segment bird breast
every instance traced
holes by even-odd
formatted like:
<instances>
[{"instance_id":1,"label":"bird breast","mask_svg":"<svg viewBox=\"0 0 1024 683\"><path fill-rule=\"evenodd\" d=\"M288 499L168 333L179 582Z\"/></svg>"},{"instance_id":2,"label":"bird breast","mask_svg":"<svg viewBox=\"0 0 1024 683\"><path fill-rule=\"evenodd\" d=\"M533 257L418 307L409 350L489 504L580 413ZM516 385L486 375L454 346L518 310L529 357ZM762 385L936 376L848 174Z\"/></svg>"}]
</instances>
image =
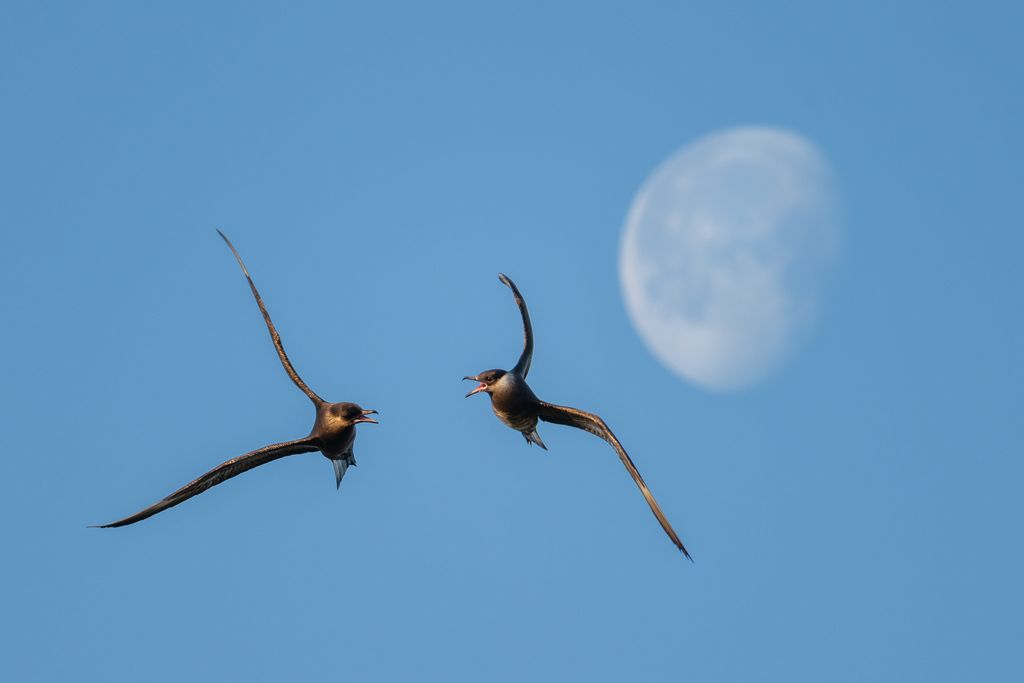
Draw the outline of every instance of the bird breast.
<instances>
[{"instance_id":1,"label":"bird breast","mask_svg":"<svg viewBox=\"0 0 1024 683\"><path fill-rule=\"evenodd\" d=\"M333 458L338 458L351 451L355 437L355 425L350 425L345 427L339 427L332 429L329 426L320 433L320 438L321 450L326 457Z\"/></svg>"},{"instance_id":2,"label":"bird breast","mask_svg":"<svg viewBox=\"0 0 1024 683\"><path fill-rule=\"evenodd\" d=\"M491 402L492 410L499 419L508 426L518 431L532 431L535 427L537 422L536 407L538 400L524 380L511 373L507 373L496 383L495 388L491 395Z\"/></svg>"}]
</instances>

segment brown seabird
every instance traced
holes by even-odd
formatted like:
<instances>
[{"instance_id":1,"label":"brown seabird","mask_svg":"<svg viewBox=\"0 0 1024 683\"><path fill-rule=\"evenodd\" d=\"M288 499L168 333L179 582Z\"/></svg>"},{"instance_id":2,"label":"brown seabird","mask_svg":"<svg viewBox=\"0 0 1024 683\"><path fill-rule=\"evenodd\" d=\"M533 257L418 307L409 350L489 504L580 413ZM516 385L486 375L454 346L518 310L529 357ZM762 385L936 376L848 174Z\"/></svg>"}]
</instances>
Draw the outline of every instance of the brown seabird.
<instances>
[{"instance_id":1,"label":"brown seabird","mask_svg":"<svg viewBox=\"0 0 1024 683\"><path fill-rule=\"evenodd\" d=\"M348 467L356 465L353 450L356 424L365 422L377 424L376 420L368 416L378 411L362 409L358 404L348 402L328 403L311 390L296 372L285 352L279 335L241 257L228 238L218 230L239 263L261 312L283 367L296 386L308 396L314 405L316 412L314 425L309 435L300 439L269 445L226 461L158 502L133 515L98 527L103 528L118 527L133 524L183 502L243 472L285 456L319 451L332 462L336 477L336 488L340 488L340 484Z\"/></svg>"},{"instance_id":2,"label":"brown seabird","mask_svg":"<svg viewBox=\"0 0 1024 683\"><path fill-rule=\"evenodd\" d=\"M512 370L493 369L463 378L481 383L466 395L466 398L480 392L490 394L492 410L503 423L522 434L529 445L536 444L547 450L536 429L538 420L575 427L600 437L614 448L664 530L679 550L692 561L690 555L669 522L624 448L610 429L599 416L575 408L551 404L537 398L525 380L531 365L533 349L533 334L529 314L524 300L515 284L505 274L499 274L499 280L511 289L522 316L525 340L522 354Z\"/></svg>"}]
</instances>

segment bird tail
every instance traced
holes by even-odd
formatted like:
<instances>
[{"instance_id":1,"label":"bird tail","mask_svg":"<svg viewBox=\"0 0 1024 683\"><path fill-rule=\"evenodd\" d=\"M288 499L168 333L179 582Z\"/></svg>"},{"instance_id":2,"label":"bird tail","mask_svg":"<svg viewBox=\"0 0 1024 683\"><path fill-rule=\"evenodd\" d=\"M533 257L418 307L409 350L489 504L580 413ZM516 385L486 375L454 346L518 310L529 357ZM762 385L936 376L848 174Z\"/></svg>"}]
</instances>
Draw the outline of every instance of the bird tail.
<instances>
[{"instance_id":1,"label":"bird tail","mask_svg":"<svg viewBox=\"0 0 1024 683\"><path fill-rule=\"evenodd\" d=\"M331 460L336 476L336 488L340 488L341 482L349 466L356 466L354 455L350 454L341 459L333 459Z\"/></svg>"},{"instance_id":2,"label":"bird tail","mask_svg":"<svg viewBox=\"0 0 1024 683\"><path fill-rule=\"evenodd\" d=\"M545 444L544 444L535 428L529 432L522 432L528 444L536 444L545 450L548 450Z\"/></svg>"}]
</instances>

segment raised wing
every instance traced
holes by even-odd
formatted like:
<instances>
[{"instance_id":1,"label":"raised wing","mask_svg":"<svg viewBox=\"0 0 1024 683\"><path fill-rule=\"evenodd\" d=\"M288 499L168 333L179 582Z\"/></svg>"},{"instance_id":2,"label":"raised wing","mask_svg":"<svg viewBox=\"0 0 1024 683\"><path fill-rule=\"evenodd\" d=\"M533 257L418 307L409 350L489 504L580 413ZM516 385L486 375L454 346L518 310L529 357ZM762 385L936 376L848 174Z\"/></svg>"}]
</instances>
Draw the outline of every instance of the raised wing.
<instances>
[{"instance_id":1,"label":"raised wing","mask_svg":"<svg viewBox=\"0 0 1024 683\"><path fill-rule=\"evenodd\" d=\"M523 378L526 378L531 366L533 349L533 334L532 327L527 307L524 300L515 284L505 274L499 274L499 280L512 290L515 301L521 313L524 329L524 348L520 357L513 370Z\"/></svg>"},{"instance_id":2,"label":"raised wing","mask_svg":"<svg viewBox=\"0 0 1024 683\"><path fill-rule=\"evenodd\" d=\"M307 437L299 440L269 445L225 462L151 506L131 516L99 527L106 528L125 526L143 520L200 494L212 487L253 468L283 457L291 455L318 451L319 447L315 439Z\"/></svg>"},{"instance_id":3,"label":"raised wing","mask_svg":"<svg viewBox=\"0 0 1024 683\"><path fill-rule=\"evenodd\" d=\"M322 398L312 391L298 375L285 352L279 335L273 323L258 291L240 255L225 234L218 229L218 233L230 248L241 268L246 278L265 321L267 327L284 369L295 384L302 391L318 406L324 402Z\"/></svg>"},{"instance_id":4,"label":"raised wing","mask_svg":"<svg viewBox=\"0 0 1024 683\"><path fill-rule=\"evenodd\" d=\"M555 405L540 401L538 407L538 417L543 421L579 428L602 438L614 448L628 471L644 496L653 513L670 539L685 556L692 561L691 557L680 539L677 535L625 450L610 429L599 416L569 407Z\"/></svg>"}]
</instances>

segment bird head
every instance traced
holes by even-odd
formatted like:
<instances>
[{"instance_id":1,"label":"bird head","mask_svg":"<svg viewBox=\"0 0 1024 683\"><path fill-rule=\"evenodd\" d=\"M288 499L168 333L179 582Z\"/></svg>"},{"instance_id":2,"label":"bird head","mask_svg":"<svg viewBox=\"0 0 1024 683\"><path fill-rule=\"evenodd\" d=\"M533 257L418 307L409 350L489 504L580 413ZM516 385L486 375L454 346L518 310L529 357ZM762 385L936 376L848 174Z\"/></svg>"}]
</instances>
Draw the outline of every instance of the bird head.
<instances>
[{"instance_id":1,"label":"bird head","mask_svg":"<svg viewBox=\"0 0 1024 683\"><path fill-rule=\"evenodd\" d=\"M363 409L356 403L342 402L331 404L327 407L327 412L332 422L340 423L340 426L348 426L363 422L378 424L377 420L367 416L374 414L378 414L376 410L371 410Z\"/></svg>"},{"instance_id":2,"label":"bird head","mask_svg":"<svg viewBox=\"0 0 1024 683\"><path fill-rule=\"evenodd\" d=\"M493 369L484 371L475 376L467 376L462 379L479 382L479 385L466 395L467 398L472 395L481 392L493 393L497 384L507 373L505 370L497 369Z\"/></svg>"}]
</instances>

